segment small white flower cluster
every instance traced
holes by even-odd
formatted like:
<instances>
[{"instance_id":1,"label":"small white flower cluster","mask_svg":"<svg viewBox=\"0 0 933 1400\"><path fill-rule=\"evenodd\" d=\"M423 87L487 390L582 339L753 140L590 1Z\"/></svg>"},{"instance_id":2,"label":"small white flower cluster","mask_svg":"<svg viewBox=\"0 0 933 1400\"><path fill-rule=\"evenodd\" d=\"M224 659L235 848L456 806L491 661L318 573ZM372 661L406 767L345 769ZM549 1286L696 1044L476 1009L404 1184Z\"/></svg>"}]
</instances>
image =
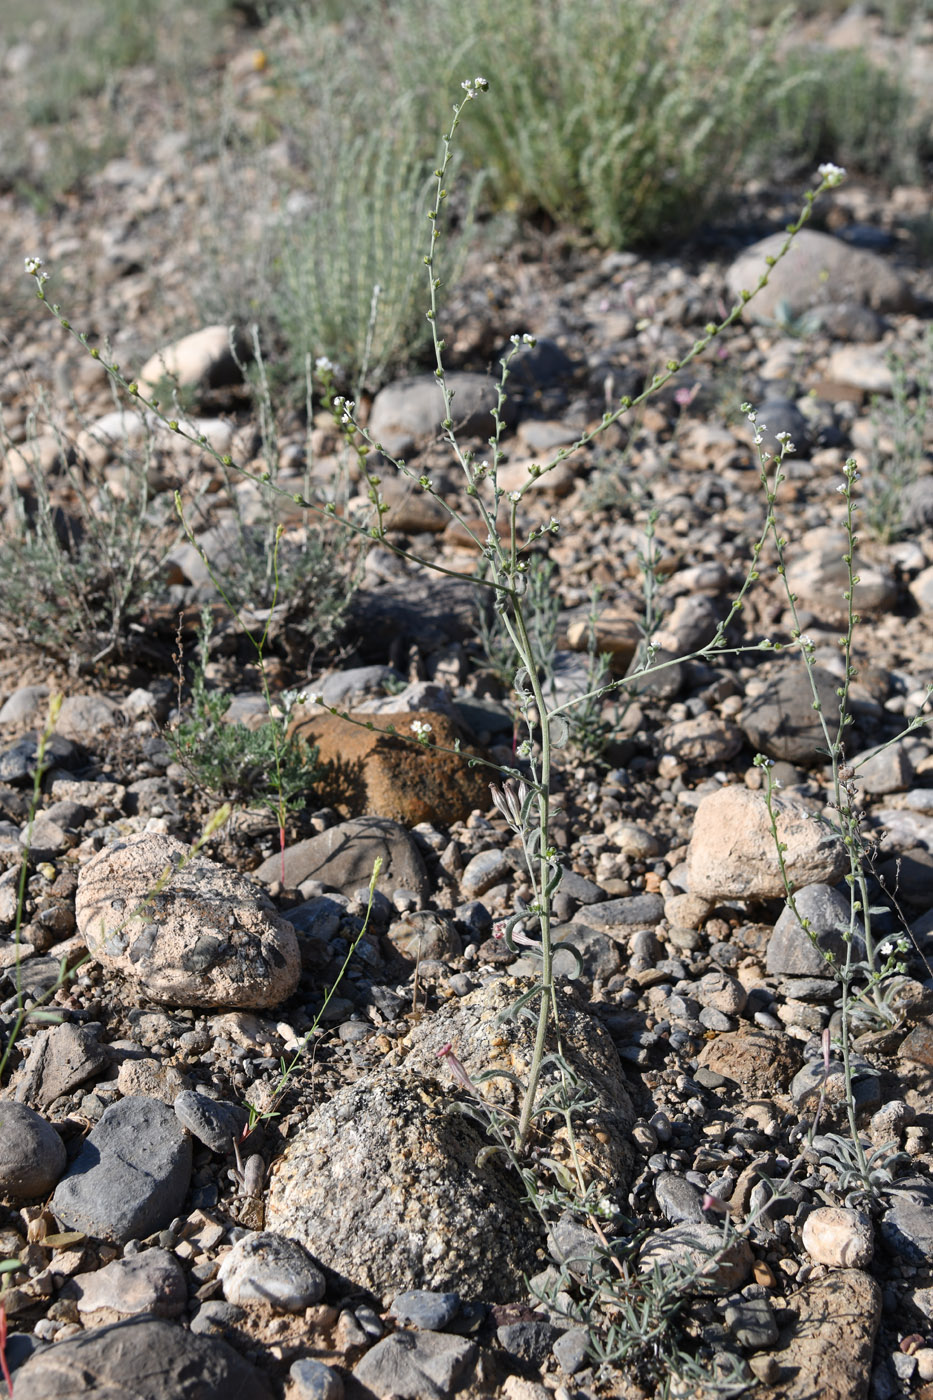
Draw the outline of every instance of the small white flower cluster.
<instances>
[{"instance_id":1,"label":"small white flower cluster","mask_svg":"<svg viewBox=\"0 0 933 1400\"><path fill-rule=\"evenodd\" d=\"M418 740L422 742L427 742L427 737L433 730L433 726L428 722L414 719L411 723L410 728Z\"/></svg>"},{"instance_id":2,"label":"small white flower cluster","mask_svg":"<svg viewBox=\"0 0 933 1400\"><path fill-rule=\"evenodd\" d=\"M488 80L480 76L471 79L467 79L461 82L461 87L465 92L468 100L475 98L483 92L487 91L489 86Z\"/></svg>"},{"instance_id":3,"label":"small white flower cluster","mask_svg":"<svg viewBox=\"0 0 933 1400\"><path fill-rule=\"evenodd\" d=\"M763 433L766 428L766 424L759 424L757 418L757 411L753 409L748 405L743 405L747 412L747 421L755 428L754 443L757 447L763 443Z\"/></svg>"},{"instance_id":4,"label":"small white flower cluster","mask_svg":"<svg viewBox=\"0 0 933 1400\"><path fill-rule=\"evenodd\" d=\"M315 369L318 374L323 375L329 375L334 374L335 366L328 356L319 356L315 361Z\"/></svg>"},{"instance_id":5,"label":"small white flower cluster","mask_svg":"<svg viewBox=\"0 0 933 1400\"><path fill-rule=\"evenodd\" d=\"M26 274L35 278L40 284L49 280L50 274L44 270L43 259L34 256L25 258L25 268Z\"/></svg>"},{"instance_id":6,"label":"small white flower cluster","mask_svg":"<svg viewBox=\"0 0 933 1400\"><path fill-rule=\"evenodd\" d=\"M817 172L819 176L828 188L833 188L841 184L846 177L847 172L844 167L839 166L831 162L825 162L820 165Z\"/></svg>"},{"instance_id":7,"label":"small white flower cluster","mask_svg":"<svg viewBox=\"0 0 933 1400\"><path fill-rule=\"evenodd\" d=\"M776 439L780 443L785 454L796 451L795 446L791 440L791 435L789 431L784 430L775 434Z\"/></svg>"},{"instance_id":8,"label":"small white flower cluster","mask_svg":"<svg viewBox=\"0 0 933 1400\"><path fill-rule=\"evenodd\" d=\"M510 336L510 343L517 348L523 345L530 347L534 347L537 343L535 337L527 333L520 334L516 333Z\"/></svg>"},{"instance_id":9,"label":"small white flower cluster","mask_svg":"<svg viewBox=\"0 0 933 1400\"><path fill-rule=\"evenodd\" d=\"M336 396L333 402L333 406L335 414L339 414L341 424L345 426L353 424L353 412L355 408L355 401L340 396Z\"/></svg>"},{"instance_id":10,"label":"small white flower cluster","mask_svg":"<svg viewBox=\"0 0 933 1400\"><path fill-rule=\"evenodd\" d=\"M518 490L514 490L509 493L508 499L513 503L518 503L521 499L521 492Z\"/></svg>"}]
</instances>

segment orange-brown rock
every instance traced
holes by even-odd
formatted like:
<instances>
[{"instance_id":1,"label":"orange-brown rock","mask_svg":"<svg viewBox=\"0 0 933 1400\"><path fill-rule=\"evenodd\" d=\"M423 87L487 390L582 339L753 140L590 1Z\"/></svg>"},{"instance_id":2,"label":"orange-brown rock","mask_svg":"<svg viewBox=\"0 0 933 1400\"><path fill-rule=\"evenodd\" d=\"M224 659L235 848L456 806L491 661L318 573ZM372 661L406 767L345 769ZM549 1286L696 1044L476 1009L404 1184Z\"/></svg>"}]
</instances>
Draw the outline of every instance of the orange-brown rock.
<instances>
[{"instance_id":1,"label":"orange-brown rock","mask_svg":"<svg viewBox=\"0 0 933 1400\"><path fill-rule=\"evenodd\" d=\"M490 806L489 785L491 770L469 768L466 756L440 752L434 745L452 749L462 736L454 720L434 711L383 715L364 713L353 716L357 724L326 712L301 718L291 728L318 747L321 772L314 786L321 801L348 817L375 815L391 819L409 827L424 821L445 825L467 818L474 809L486 810ZM430 746L421 747L400 736L412 736L412 723L430 724Z\"/></svg>"}]
</instances>

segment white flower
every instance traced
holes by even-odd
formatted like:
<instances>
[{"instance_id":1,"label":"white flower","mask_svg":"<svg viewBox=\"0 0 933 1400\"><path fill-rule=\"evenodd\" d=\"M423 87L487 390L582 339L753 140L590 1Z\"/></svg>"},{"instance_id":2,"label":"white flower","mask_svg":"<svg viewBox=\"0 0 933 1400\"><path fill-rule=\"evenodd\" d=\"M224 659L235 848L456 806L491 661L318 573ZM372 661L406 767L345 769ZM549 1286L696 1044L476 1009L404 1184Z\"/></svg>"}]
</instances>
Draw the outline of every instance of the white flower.
<instances>
[{"instance_id":1,"label":"white flower","mask_svg":"<svg viewBox=\"0 0 933 1400\"><path fill-rule=\"evenodd\" d=\"M516 754L520 757L524 758L530 756L531 752L531 742L527 739L519 743L516 750Z\"/></svg>"},{"instance_id":2,"label":"white flower","mask_svg":"<svg viewBox=\"0 0 933 1400\"><path fill-rule=\"evenodd\" d=\"M326 356L320 356L315 361L315 368L318 373L323 374L329 374L333 372L335 367L332 361Z\"/></svg>"},{"instance_id":3,"label":"white flower","mask_svg":"<svg viewBox=\"0 0 933 1400\"><path fill-rule=\"evenodd\" d=\"M514 503L518 503L521 498L521 492L518 490L514 490L509 493L509 500Z\"/></svg>"},{"instance_id":4,"label":"white flower","mask_svg":"<svg viewBox=\"0 0 933 1400\"><path fill-rule=\"evenodd\" d=\"M820 165L817 172L820 177L830 188L838 186L846 177L846 169L831 162L825 162Z\"/></svg>"},{"instance_id":5,"label":"white flower","mask_svg":"<svg viewBox=\"0 0 933 1400\"><path fill-rule=\"evenodd\" d=\"M324 701L323 695L319 692L307 692L304 697L299 697L299 703L307 703L313 705L323 705Z\"/></svg>"},{"instance_id":6,"label":"white flower","mask_svg":"<svg viewBox=\"0 0 933 1400\"><path fill-rule=\"evenodd\" d=\"M805 647L813 648L815 645L810 637L806 634L801 634L798 639L801 645Z\"/></svg>"},{"instance_id":7,"label":"white flower","mask_svg":"<svg viewBox=\"0 0 933 1400\"><path fill-rule=\"evenodd\" d=\"M43 270L43 260L38 257L27 257L25 260L25 268L26 274L35 278L41 283L43 283L49 280L50 274Z\"/></svg>"},{"instance_id":8,"label":"white flower","mask_svg":"<svg viewBox=\"0 0 933 1400\"><path fill-rule=\"evenodd\" d=\"M418 739L426 739L427 735L433 731L433 727L429 722L418 720L413 720L410 726L411 730Z\"/></svg>"}]
</instances>

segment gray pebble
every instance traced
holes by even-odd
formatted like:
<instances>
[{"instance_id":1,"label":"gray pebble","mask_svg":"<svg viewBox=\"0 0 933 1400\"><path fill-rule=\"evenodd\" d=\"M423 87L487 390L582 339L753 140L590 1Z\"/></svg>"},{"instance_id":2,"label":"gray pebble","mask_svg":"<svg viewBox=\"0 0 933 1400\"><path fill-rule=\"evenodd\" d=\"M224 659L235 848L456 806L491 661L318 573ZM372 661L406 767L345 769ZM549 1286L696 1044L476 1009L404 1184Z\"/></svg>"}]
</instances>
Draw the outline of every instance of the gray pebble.
<instances>
[{"instance_id":1,"label":"gray pebble","mask_svg":"<svg viewBox=\"0 0 933 1400\"><path fill-rule=\"evenodd\" d=\"M25 1104L7 1101L0 1108L0 1194L17 1200L46 1195L54 1186L67 1168L67 1154L61 1137L45 1119Z\"/></svg>"},{"instance_id":2,"label":"gray pebble","mask_svg":"<svg viewBox=\"0 0 933 1400\"><path fill-rule=\"evenodd\" d=\"M239 1136L248 1119L245 1111L237 1105L212 1099L196 1091L183 1091L174 1098L173 1107L179 1122L201 1143L217 1153L225 1153L232 1150L233 1139Z\"/></svg>"},{"instance_id":3,"label":"gray pebble","mask_svg":"<svg viewBox=\"0 0 933 1400\"><path fill-rule=\"evenodd\" d=\"M689 1221L699 1222L705 1219L702 1209L702 1198L699 1191L683 1177L673 1172L663 1171L654 1180L654 1192L660 1209L666 1218L673 1224Z\"/></svg>"},{"instance_id":4,"label":"gray pebble","mask_svg":"<svg viewBox=\"0 0 933 1400\"><path fill-rule=\"evenodd\" d=\"M459 1380L472 1364L476 1355L476 1346L467 1340L444 1333L399 1331L386 1337L368 1351L353 1369L354 1378L378 1396L425 1397L441 1397L455 1389Z\"/></svg>"},{"instance_id":5,"label":"gray pebble","mask_svg":"<svg viewBox=\"0 0 933 1400\"><path fill-rule=\"evenodd\" d=\"M190 1179L192 1151L190 1138L185 1134L172 1109L159 1100L137 1096L124 1098L106 1110L52 1196L51 1210L68 1229L80 1229L93 1236L122 1243L134 1237L142 1238L165 1226L180 1213Z\"/></svg>"},{"instance_id":6,"label":"gray pebble","mask_svg":"<svg viewBox=\"0 0 933 1400\"><path fill-rule=\"evenodd\" d=\"M778 1339L778 1328L773 1309L766 1298L741 1298L729 1304L725 1310L725 1321L740 1346L752 1349L760 1349L774 1345Z\"/></svg>"},{"instance_id":7,"label":"gray pebble","mask_svg":"<svg viewBox=\"0 0 933 1400\"><path fill-rule=\"evenodd\" d=\"M460 1309L460 1296L454 1292L440 1292L428 1290L409 1290L397 1295L390 1307L390 1314L395 1317L402 1326L408 1326L427 1331L444 1331Z\"/></svg>"},{"instance_id":8,"label":"gray pebble","mask_svg":"<svg viewBox=\"0 0 933 1400\"><path fill-rule=\"evenodd\" d=\"M503 1325L497 1328L496 1336L503 1349L523 1362L540 1365L546 1360L558 1335L558 1329L548 1322L540 1320L530 1320Z\"/></svg>"},{"instance_id":9,"label":"gray pebble","mask_svg":"<svg viewBox=\"0 0 933 1400\"><path fill-rule=\"evenodd\" d=\"M291 1382L290 1394L294 1395L294 1400L343 1400L344 1390L343 1380L337 1372L325 1364L312 1358L303 1358L294 1362L289 1371L289 1378Z\"/></svg>"},{"instance_id":10,"label":"gray pebble","mask_svg":"<svg viewBox=\"0 0 933 1400\"><path fill-rule=\"evenodd\" d=\"M244 1309L220 1299L213 1299L202 1303L190 1322L190 1331L199 1335L222 1335L228 1327L235 1325L245 1318Z\"/></svg>"},{"instance_id":11,"label":"gray pebble","mask_svg":"<svg viewBox=\"0 0 933 1400\"><path fill-rule=\"evenodd\" d=\"M913 1264L926 1264L933 1254L933 1185L918 1179L898 1182L898 1194L892 1197L892 1202L881 1223L881 1234L887 1246L896 1257Z\"/></svg>"},{"instance_id":12,"label":"gray pebble","mask_svg":"<svg viewBox=\"0 0 933 1400\"><path fill-rule=\"evenodd\" d=\"M583 1328L570 1328L555 1339L552 1349L553 1354L564 1372L572 1376L585 1368L589 1361L587 1349L588 1335Z\"/></svg>"},{"instance_id":13,"label":"gray pebble","mask_svg":"<svg viewBox=\"0 0 933 1400\"><path fill-rule=\"evenodd\" d=\"M324 1276L306 1250L294 1240L271 1232L254 1232L238 1240L223 1260L218 1273L227 1301L240 1305L263 1303L282 1311L297 1313L322 1299L325 1289Z\"/></svg>"}]
</instances>

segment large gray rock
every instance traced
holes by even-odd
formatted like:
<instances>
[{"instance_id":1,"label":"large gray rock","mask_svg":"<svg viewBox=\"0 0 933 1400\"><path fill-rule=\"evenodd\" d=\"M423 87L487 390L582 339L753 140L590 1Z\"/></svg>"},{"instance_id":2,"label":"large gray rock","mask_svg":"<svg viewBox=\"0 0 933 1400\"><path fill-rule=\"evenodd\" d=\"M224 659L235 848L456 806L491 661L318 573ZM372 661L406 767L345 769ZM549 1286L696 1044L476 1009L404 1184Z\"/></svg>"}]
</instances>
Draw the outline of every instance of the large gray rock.
<instances>
[{"instance_id":1,"label":"large gray rock","mask_svg":"<svg viewBox=\"0 0 933 1400\"><path fill-rule=\"evenodd\" d=\"M908 285L888 262L873 252L858 249L827 234L806 229L798 234L789 253L770 273L768 285L748 304L746 315L758 321L772 321L783 307L788 318L795 318L818 306L847 302L866 305L878 311L901 311L910 309L914 299ZM777 256L786 238L785 233L774 233L744 250L729 269L727 283L730 297L737 300L743 290L753 291L766 267L766 258Z\"/></svg>"},{"instance_id":2,"label":"large gray rock","mask_svg":"<svg viewBox=\"0 0 933 1400\"><path fill-rule=\"evenodd\" d=\"M280 1004L296 989L300 974L300 961L295 931L276 911L269 897L248 879L213 862L172 837L147 835L103 849L81 871L76 899L77 927L95 960L140 984L148 997L170 1005L193 1007L262 1008Z\"/></svg>"},{"instance_id":3,"label":"large gray rock","mask_svg":"<svg viewBox=\"0 0 933 1400\"><path fill-rule=\"evenodd\" d=\"M815 883L802 888L795 892L795 902L799 915L811 923L814 939L806 933L788 903L777 921L768 944L767 967L768 974L798 977L831 977L831 969L822 953L831 952L839 965L844 962L846 947L842 930L849 929L850 903L848 896L824 883ZM865 956L864 936L861 924L856 922L853 956L856 961Z\"/></svg>"},{"instance_id":4,"label":"large gray rock","mask_svg":"<svg viewBox=\"0 0 933 1400\"><path fill-rule=\"evenodd\" d=\"M708 898L766 899L782 896L785 891L764 793L731 784L703 798L697 809L687 859L690 893ZM841 840L812 817L807 807L776 795L772 800L776 813L778 838L786 847L784 859L788 877L795 887L817 883L834 884L845 872L849 864Z\"/></svg>"},{"instance_id":5,"label":"large gray rock","mask_svg":"<svg viewBox=\"0 0 933 1400\"><path fill-rule=\"evenodd\" d=\"M15 1200L47 1195L66 1169L67 1154L61 1137L47 1121L25 1104L6 1101L0 1103L0 1194Z\"/></svg>"},{"instance_id":6,"label":"large gray rock","mask_svg":"<svg viewBox=\"0 0 933 1400\"><path fill-rule=\"evenodd\" d=\"M440 1333L401 1331L384 1338L368 1351L353 1369L354 1378L367 1392L386 1400L442 1400L453 1392L476 1357L477 1351L475 1344L465 1339Z\"/></svg>"},{"instance_id":7,"label":"large gray rock","mask_svg":"<svg viewBox=\"0 0 933 1400\"><path fill-rule=\"evenodd\" d=\"M77 1293L77 1308L85 1322L105 1323L142 1314L165 1318L179 1316L187 1308L188 1294L185 1274L174 1254L162 1248L143 1249L139 1254L115 1260L101 1269L77 1276L73 1285Z\"/></svg>"},{"instance_id":8,"label":"large gray rock","mask_svg":"<svg viewBox=\"0 0 933 1400\"><path fill-rule=\"evenodd\" d=\"M375 442L385 447L389 454L396 457L407 453L416 442L440 433L445 414L444 398L434 374L423 374L401 379L387 385L375 396L368 426L369 434ZM496 402L496 387L493 379L485 375L455 370L447 375L447 384L453 394L452 421L459 435L487 438L496 430L491 410ZM514 421L515 409L508 400L502 410L507 422Z\"/></svg>"},{"instance_id":9,"label":"large gray rock","mask_svg":"<svg viewBox=\"0 0 933 1400\"><path fill-rule=\"evenodd\" d=\"M358 888L369 884L375 859L379 857L383 861L376 888L390 896L395 889L402 888L410 890L426 903L431 891L424 862L413 838L399 823L380 817L366 816L343 822L313 837L289 847L285 853L285 883L294 889L310 878L351 897ZM253 874L261 881L272 882L281 879L281 860L278 853L262 863Z\"/></svg>"},{"instance_id":10,"label":"large gray rock","mask_svg":"<svg viewBox=\"0 0 933 1400\"><path fill-rule=\"evenodd\" d=\"M476 1122L450 1110L456 1091L426 1093L422 1081L401 1071L382 1068L366 1078L344 1087L311 1114L272 1168L266 1207L266 1227L303 1243L322 1264L342 1275L344 1288L370 1290L387 1305L401 1289L455 1290L494 1301L512 1301L525 1295L524 1275L536 1272L540 1229L523 1201L520 1181L496 1155L479 1170L476 1157L489 1142Z\"/></svg>"},{"instance_id":11,"label":"large gray rock","mask_svg":"<svg viewBox=\"0 0 933 1400\"><path fill-rule=\"evenodd\" d=\"M770 758L803 765L827 761L827 744L818 713L813 709L814 697L803 665L783 665L768 677L766 687L757 695L749 699L738 721L752 747ZM831 736L835 734L839 719L838 680L823 668L813 667L812 672L823 714Z\"/></svg>"},{"instance_id":12,"label":"large gray rock","mask_svg":"<svg viewBox=\"0 0 933 1400\"><path fill-rule=\"evenodd\" d=\"M221 1340L193 1335L178 1325L148 1317L109 1324L39 1350L17 1370L15 1385L16 1400L70 1400L83 1395L99 1400L209 1400L272 1400L272 1389L264 1377Z\"/></svg>"},{"instance_id":13,"label":"large gray rock","mask_svg":"<svg viewBox=\"0 0 933 1400\"><path fill-rule=\"evenodd\" d=\"M167 1225L180 1212L191 1176L192 1145L171 1108L158 1099L133 1097L122 1099L106 1110L52 1196L51 1209L59 1221L68 1229L80 1229L93 1236L123 1243L132 1238L141 1238Z\"/></svg>"},{"instance_id":14,"label":"large gray rock","mask_svg":"<svg viewBox=\"0 0 933 1400\"><path fill-rule=\"evenodd\" d=\"M305 1248L296 1241L269 1231L251 1233L236 1241L222 1261L218 1274L227 1302L242 1306L262 1304L281 1311L297 1313L321 1300L325 1290L325 1278Z\"/></svg>"}]
</instances>

